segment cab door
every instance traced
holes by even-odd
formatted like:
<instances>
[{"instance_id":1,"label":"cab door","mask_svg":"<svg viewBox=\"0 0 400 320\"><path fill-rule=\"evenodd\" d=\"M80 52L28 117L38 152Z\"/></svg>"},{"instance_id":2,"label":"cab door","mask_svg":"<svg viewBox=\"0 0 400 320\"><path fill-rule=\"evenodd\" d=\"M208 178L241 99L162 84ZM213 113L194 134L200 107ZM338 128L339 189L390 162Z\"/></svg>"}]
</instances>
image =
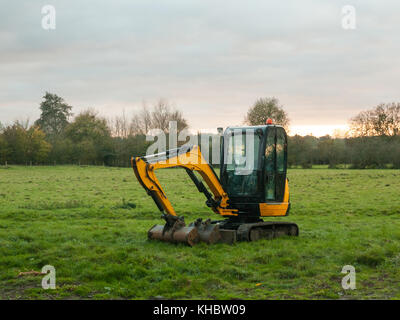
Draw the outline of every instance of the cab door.
<instances>
[{"instance_id":1,"label":"cab door","mask_svg":"<svg viewBox=\"0 0 400 320\"><path fill-rule=\"evenodd\" d=\"M267 128L267 132L264 163L265 199L266 202L282 202L284 197L287 165L287 138L285 130L281 127L271 127L273 126Z\"/></svg>"}]
</instances>

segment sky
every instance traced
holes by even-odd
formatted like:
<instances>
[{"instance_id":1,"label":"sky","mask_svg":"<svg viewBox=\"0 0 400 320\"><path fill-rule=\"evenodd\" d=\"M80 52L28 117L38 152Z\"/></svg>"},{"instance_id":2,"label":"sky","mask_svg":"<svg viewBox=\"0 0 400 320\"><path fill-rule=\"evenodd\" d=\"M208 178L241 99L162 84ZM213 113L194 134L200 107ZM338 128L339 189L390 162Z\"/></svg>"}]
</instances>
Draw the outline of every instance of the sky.
<instances>
[{"instance_id":1,"label":"sky","mask_svg":"<svg viewBox=\"0 0 400 320\"><path fill-rule=\"evenodd\" d=\"M149 105L163 98L182 111L192 130L211 131L217 128L242 124L248 108L260 97L276 97L289 115L291 122L290 133L322 135L347 128L348 120L362 110L369 109L383 102L400 101L400 42L399 1L354 0L350 1L293 0L281 1L162 0L155 1L116 0L112 1L100 0L45 0L0 0L0 123L29 118L32 122L40 116L39 105L46 90L60 95L72 106L75 114L87 108L94 108L107 117L138 112L144 102ZM56 11L56 29L44 30L41 21L45 15L41 11L44 5L53 5ZM355 8L355 29L343 29L343 20L347 15L341 10L347 4Z\"/></svg>"}]
</instances>

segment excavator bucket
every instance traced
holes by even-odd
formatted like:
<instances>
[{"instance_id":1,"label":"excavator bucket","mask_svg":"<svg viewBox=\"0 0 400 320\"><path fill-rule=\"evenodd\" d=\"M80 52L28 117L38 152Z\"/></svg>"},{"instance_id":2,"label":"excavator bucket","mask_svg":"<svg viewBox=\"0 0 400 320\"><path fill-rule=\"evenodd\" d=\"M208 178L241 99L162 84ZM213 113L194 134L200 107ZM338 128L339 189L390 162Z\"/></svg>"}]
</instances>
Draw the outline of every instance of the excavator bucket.
<instances>
[{"instance_id":1,"label":"excavator bucket","mask_svg":"<svg viewBox=\"0 0 400 320\"><path fill-rule=\"evenodd\" d=\"M221 234L218 224L212 224L210 218L203 223L201 217L187 227L183 217L179 217L165 214L161 217L166 220L166 225L154 225L148 232L148 238L167 242L184 243L192 246L200 242L204 242L208 244L212 244L223 241Z\"/></svg>"},{"instance_id":2,"label":"excavator bucket","mask_svg":"<svg viewBox=\"0 0 400 320\"><path fill-rule=\"evenodd\" d=\"M161 216L166 222L165 226L159 225L154 225L148 232L148 239L154 239L169 242L181 243L185 243L191 246L195 245L199 240L199 236L196 227L191 226L187 227L184 221L184 217L180 217L164 214Z\"/></svg>"},{"instance_id":3,"label":"excavator bucket","mask_svg":"<svg viewBox=\"0 0 400 320\"><path fill-rule=\"evenodd\" d=\"M221 241L221 235L218 224L211 224L211 219L209 219L204 222L203 223L201 218L200 218L195 221L195 222L190 224L189 226L196 228L199 236L199 241L204 242L208 244L213 244Z\"/></svg>"},{"instance_id":4,"label":"excavator bucket","mask_svg":"<svg viewBox=\"0 0 400 320\"><path fill-rule=\"evenodd\" d=\"M188 227L184 226L175 231L171 228L166 228L162 225L154 225L148 232L148 238L161 241L179 243L183 243L187 244L191 246L195 245L199 240L197 229L194 227Z\"/></svg>"}]
</instances>

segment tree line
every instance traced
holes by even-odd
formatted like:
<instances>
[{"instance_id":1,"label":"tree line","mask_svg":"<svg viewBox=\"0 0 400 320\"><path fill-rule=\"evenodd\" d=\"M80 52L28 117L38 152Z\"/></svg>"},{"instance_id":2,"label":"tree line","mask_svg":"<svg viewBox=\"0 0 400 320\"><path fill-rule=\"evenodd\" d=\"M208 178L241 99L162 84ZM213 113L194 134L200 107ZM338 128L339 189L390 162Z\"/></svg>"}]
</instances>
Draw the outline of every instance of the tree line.
<instances>
[{"instance_id":1,"label":"tree line","mask_svg":"<svg viewBox=\"0 0 400 320\"><path fill-rule=\"evenodd\" d=\"M132 155L144 155L150 143L146 141L145 133L152 129L159 128L167 132L169 121L177 121L178 130L186 129L188 125L181 112L177 110L173 110L167 101L161 99L151 107L143 105L142 110L130 119L124 114L108 119L99 115L94 109L88 109L81 112L72 119L72 106L68 105L61 97L47 92L40 105L41 115L34 123L17 121L7 126L0 125L0 164L73 164L127 166Z\"/></svg>"},{"instance_id":2,"label":"tree line","mask_svg":"<svg viewBox=\"0 0 400 320\"><path fill-rule=\"evenodd\" d=\"M346 138L326 136L317 138L311 135L305 136L294 135L288 138L288 166L293 167L300 166L304 168L310 168L315 164L328 165L330 169L342 166L359 169L370 168L400 168L400 103L380 104L374 108L361 112L350 119L350 128ZM245 122L250 125L264 124L267 118L271 118L277 123L288 129L290 121L287 114L276 98L262 98L257 100L249 110L245 118Z\"/></svg>"},{"instance_id":3,"label":"tree line","mask_svg":"<svg viewBox=\"0 0 400 320\"><path fill-rule=\"evenodd\" d=\"M87 109L73 117L72 107L56 94L46 92L40 105L41 117L31 124L27 121L17 121L7 125L0 125L0 164L66 164L128 166L131 155L144 155L151 142L146 140L146 134L153 129L160 129L168 135L169 121L176 121L178 132L188 128L188 122L180 111L175 109L165 100L160 100L152 106L143 105L141 110L129 118L125 113L111 118L102 117L94 109ZM344 165L350 168L400 168L400 103L381 104L370 110L364 111L350 119L350 131L347 137L338 137L290 136L288 143L289 147L288 162L290 167L300 166L307 169L316 164L323 164L333 168ZM265 124L267 118L272 118L274 122L288 128L290 119L276 98L260 98L251 106L243 121L249 125Z\"/></svg>"}]
</instances>

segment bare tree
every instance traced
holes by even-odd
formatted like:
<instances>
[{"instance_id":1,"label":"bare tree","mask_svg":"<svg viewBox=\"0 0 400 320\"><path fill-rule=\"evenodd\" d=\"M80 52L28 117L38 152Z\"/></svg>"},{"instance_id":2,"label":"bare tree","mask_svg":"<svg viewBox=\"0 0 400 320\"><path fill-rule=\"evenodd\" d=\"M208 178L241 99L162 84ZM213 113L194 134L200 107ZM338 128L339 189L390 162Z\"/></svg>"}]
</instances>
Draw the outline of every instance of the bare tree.
<instances>
[{"instance_id":1,"label":"bare tree","mask_svg":"<svg viewBox=\"0 0 400 320\"><path fill-rule=\"evenodd\" d=\"M178 110L173 110L167 100L161 98L153 107L151 112L145 103L142 104L142 109L139 113L134 115L131 121L130 126L130 134L134 135L139 134L146 134L152 129L160 129L167 133L169 129L169 121L177 121L177 126L178 132L188 128L188 122L183 116L182 112Z\"/></svg>"},{"instance_id":2,"label":"bare tree","mask_svg":"<svg viewBox=\"0 0 400 320\"><path fill-rule=\"evenodd\" d=\"M107 123L111 131L112 135L113 136L125 138L129 136L129 131L130 127L124 110L121 116L115 116L115 117L111 119L107 119Z\"/></svg>"},{"instance_id":3,"label":"bare tree","mask_svg":"<svg viewBox=\"0 0 400 320\"><path fill-rule=\"evenodd\" d=\"M125 110L123 110L123 112L121 116L115 118L116 125L116 129L117 127L119 134L117 135L123 138L127 138L129 135L129 125L128 120L125 113Z\"/></svg>"},{"instance_id":4,"label":"bare tree","mask_svg":"<svg viewBox=\"0 0 400 320\"><path fill-rule=\"evenodd\" d=\"M152 117L148 107L147 108L147 104L144 102L143 101L142 108L142 109L140 113L140 117L142 125L142 134L146 134L152 127Z\"/></svg>"},{"instance_id":5,"label":"bare tree","mask_svg":"<svg viewBox=\"0 0 400 320\"><path fill-rule=\"evenodd\" d=\"M130 122L129 127L129 135L133 136L136 135L145 135L152 127L152 123L151 114L145 102L143 102L141 111L138 113L134 114Z\"/></svg>"},{"instance_id":6,"label":"bare tree","mask_svg":"<svg viewBox=\"0 0 400 320\"><path fill-rule=\"evenodd\" d=\"M380 104L373 109L364 111L361 112L350 120L350 124L351 132L353 136L395 136L400 134L400 103L396 103L392 103L384 104Z\"/></svg>"},{"instance_id":7,"label":"bare tree","mask_svg":"<svg viewBox=\"0 0 400 320\"><path fill-rule=\"evenodd\" d=\"M30 127L30 120L28 117L24 119L18 119L14 121L14 124L21 127L22 128L26 130Z\"/></svg>"},{"instance_id":8,"label":"bare tree","mask_svg":"<svg viewBox=\"0 0 400 320\"><path fill-rule=\"evenodd\" d=\"M130 135L140 135L144 134L145 130L143 129L142 122L140 115L136 114L134 114L131 120L130 125Z\"/></svg>"},{"instance_id":9,"label":"bare tree","mask_svg":"<svg viewBox=\"0 0 400 320\"><path fill-rule=\"evenodd\" d=\"M174 110L170 115L170 117L169 121L176 121L177 123L177 131L180 132L185 129L189 127L188 124L187 120L184 118L182 112L178 110Z\"/></svg>"},{"instance_id":10,"label":"bare tree","mask_svg":"<svg viewBox=\"0 0 400 320\"><path fill-rule=\"evenodd\" d=\"M163 99L161 99L153 106L153 110L151 114L152 124L152 129L156 128L166 132L168 131L169 123L171 116L170 107L168 103L168 102Z\"/></svg>"}]
</instances>

